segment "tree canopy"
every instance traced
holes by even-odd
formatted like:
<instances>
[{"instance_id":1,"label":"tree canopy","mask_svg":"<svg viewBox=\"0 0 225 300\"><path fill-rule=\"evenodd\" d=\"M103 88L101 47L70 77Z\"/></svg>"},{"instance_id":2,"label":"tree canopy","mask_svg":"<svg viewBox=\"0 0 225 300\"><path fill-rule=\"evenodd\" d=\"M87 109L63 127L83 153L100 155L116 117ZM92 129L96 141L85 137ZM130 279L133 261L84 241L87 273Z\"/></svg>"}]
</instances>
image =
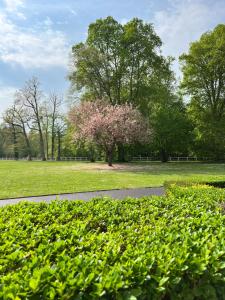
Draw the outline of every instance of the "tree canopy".
<instances>
[{"instance_id":1,"label":"tree canopy","mask_svg":"<svg viewBox=\"0 0 225 300\"><path fill-rule=\"evenodd\" d=\"M73 66L69 77L73 89L82 93L84 99L104 99L108 101L112 104L121 104L127 102L139 107L144 113L151 98L154 98L156 92L160 86L168 83L168 79L172 73L169 68L171 59L163 57L160 53L160 49L162 42L155 32L152 24L146 23L139 19L135 18L123 25L119 23L110 16L105 19L99 19L94 23L90 24L88 32L88 36L85 42L74 45L72 49L72 62Z\"/></svg>"},{"instance_id":2,"label":"tree canopy","mask_svg":"<svg viewBox=\"0 0 225 300\"><path fill-rule=\"evenodd\" d=\"M225 146L224 137L223 139L225 128L225 25L220 24L212 31L204 33L199 40L191 44L188 54L184 54L179 58L182 64L183 78L181 86L187 95L190 95L191 99L189 107L189 112L196 127L197 139L205 145L208 144L209 153L215 158L219 158L224 156Z\"/></svg>"},{"instance_id":3,"label":"tree canopy","mask_svg":"<svg viewBox=\"0 0 225 300\"><path fill-rule=\"evenodd\" d=\"M147 122L145 121L140 112L136 109L132 108L132 106L127 104L119 105L111 105L101 101L94 102L84 102L79 107L75 106L70 112L70 120L74 126L75 131L74 138L76 140L85 140L97 144L105 152L109 166L112 166L113 151L118 143L129 144L139 142L146 142L149 138L150 133Z\"/></svg>"}]
</instances>

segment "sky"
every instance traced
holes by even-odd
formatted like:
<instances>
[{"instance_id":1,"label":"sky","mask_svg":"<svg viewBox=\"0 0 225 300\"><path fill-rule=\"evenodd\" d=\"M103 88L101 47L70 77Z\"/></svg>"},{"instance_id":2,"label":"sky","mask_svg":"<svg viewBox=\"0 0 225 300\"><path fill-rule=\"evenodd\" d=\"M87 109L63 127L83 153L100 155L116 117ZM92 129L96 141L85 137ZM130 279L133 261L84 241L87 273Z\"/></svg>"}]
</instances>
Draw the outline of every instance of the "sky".
<instances>
[{"instance_id":1,"label":"sky","mask_svg":"<svg viewBox=\"0 0 225 300\"><path fill-rule=\"evenodd\" d=\"M23 86L25 81L33 76L37 76L41 83L42 90L47 93L53 91L64 95L68 91L69 83L67 78L69 63L69 57L72 45L85 40L89 24L99 18L104 18L110 15L120 22L125 23L134 17L138 17L154 25L155 30L162 40L163 44L162 49L163 54L172 56L176 59L173 66L178 78L180 75L178 59L180 54L187 52L190 42L197 40L205 31L212 30L218 23L225 23L225 0L62 0L0 0L0 115L12 102L15 91Z\"/></svg>"}]
</instances>

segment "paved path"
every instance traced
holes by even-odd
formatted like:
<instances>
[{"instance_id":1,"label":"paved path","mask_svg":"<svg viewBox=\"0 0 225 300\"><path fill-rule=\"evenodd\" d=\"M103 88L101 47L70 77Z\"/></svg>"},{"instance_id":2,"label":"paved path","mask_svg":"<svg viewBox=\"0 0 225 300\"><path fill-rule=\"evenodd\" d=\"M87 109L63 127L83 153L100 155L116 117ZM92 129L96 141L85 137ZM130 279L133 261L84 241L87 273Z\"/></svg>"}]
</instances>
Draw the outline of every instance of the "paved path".
<instances>
[{"instance_id":1,"label":"paved path","mask_svg":"<svg viewBox=\"0 0 225 300\"><path fill-rule=\"evenodd\" d=\"M95 197L107 196L118 199L122 199L129 196L135 198L139 198L145 196L152 195L156 195L160 196L164 194L164 188L162 187L157 187L153 188L143 188L127 189L115 190L99 191L85 192L66 194L54 195L44 196L26 197L15 199L10 199L0 200L0 206L4 206L8 204L15 204L20 202L21 201L44 202L42 201L49 202L56 199L56 198L60 200L83 200L87 201Z\"/></svg>"}]
</instances>

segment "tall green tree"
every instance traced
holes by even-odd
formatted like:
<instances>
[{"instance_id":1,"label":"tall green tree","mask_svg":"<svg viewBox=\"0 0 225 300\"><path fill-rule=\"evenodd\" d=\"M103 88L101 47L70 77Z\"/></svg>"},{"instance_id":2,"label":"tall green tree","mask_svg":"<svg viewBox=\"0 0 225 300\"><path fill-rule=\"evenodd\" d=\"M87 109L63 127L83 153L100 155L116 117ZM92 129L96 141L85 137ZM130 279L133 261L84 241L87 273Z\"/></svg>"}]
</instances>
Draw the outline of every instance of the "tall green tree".
<instances>
[{"instance_id":1,"label":"tall green tree","mask_svg":"<svg viewBox=\"0 0 225 300\"><path fill-rule=\"evenodd\" d=\"M104 19L100 19L89 25L87 41L74 45L72 49L72 61L73 65L69 77L73 90L82 92L83 97L89 100L100 99L108 100L112 104L121 104L125 102L131 103L138 107L146 108L142 103L145 99L145 105L149 100L151 95L153 95L158 84L164 80L168 72L170 73L168 61L160 53L161 41L155 32L152 25L144 22L136 17L123 26L111 17Z\"/></svg>"},{"instance_id":2,"label":"tall green tree","mask_svg":"<svg viewBox=\"0 0 225 300\"><path fill-rule=\"evenodd\" d=\"M81 94L81 99L92 100L103 99L113 105L117 104L130 103L141 111L147 117L152 105L155 101L159 101L164 92L165 86L169 86L174 79L170 67L171 59L163 57L160 52L162 42L155 32L152 24L146 23L139 19L135 18L123 25L119 23L110 16L105 19L100 19L89 25L88 36L85 42L74 45L72 49L72 61L73 65L70 72L69 77L73 91ZM124 161L124 149L119 142L118 147L119 160Z\"/></svg>"},{"instance_id":3,"label":"tall green tree","mask_svg":"<svg viewBox=\"0 0 225 300\"><path fill-rule=\"evenodd\" d=\"M83 98L98 99L106 98L109 102L113 104L120 101L122 75L124 71L121 40L122 42L123 27L111 17L107 18L98 20L89 26L88 35L86 42L77 44L73 46L72 50L73 66L72 71L69 76L72 86L75 90L84 91Z\"/></svg>"},{"instance_id":4,"label":"tall green tree","mask_svg":"<svg viewBox=\"0 0 225 300\"><path fill-rule=\"evenodd\" d=\"M196 140L199 146L199 149L204 149L205 154L209 155L216 159L223 158L225 153L225 141L224 137L225 127L225 24L220 24L212 31L204 33L199 40L191 44L188 54L184 54L179 58L182 64L183 78L181 86L186 94L190 95L191 99L189 107L189 111L196 127Z\"/></svg>"},{"instance_id":5,"label":"tall green tree","mask_svg":"<svg viewBox=\"0 0 225 300\"><path fill-rule=\"evenodd\" d=\"M181 99L175 99L170 99L161 104L156 106L153 111L151 115L151 122L154 129L153 140L153 146L160 156L162 162L167 162L170 155L188 155L189 149L191 144L193 140L193 136L192 132L193 128L192 124L187 114L186 108Z\"/></svg>"}]
</instances>

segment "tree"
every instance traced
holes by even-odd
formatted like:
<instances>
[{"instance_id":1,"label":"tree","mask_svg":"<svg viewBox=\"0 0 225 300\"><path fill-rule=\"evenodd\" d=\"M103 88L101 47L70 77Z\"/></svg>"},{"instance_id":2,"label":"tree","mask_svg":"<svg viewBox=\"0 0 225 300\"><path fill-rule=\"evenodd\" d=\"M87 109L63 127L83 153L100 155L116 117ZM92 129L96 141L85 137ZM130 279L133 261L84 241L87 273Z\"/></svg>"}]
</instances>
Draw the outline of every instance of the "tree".
<instances>
[{"instance_id":1,"label":"tree","mask_svg":"<svg viewBox=\"0 0 225 300\"><path fill-rule=\"evenodd\" d=\"M62 101L62 97L54 93L50 93L48 100L47 99L40 89L40 82L34 77L25 83L24 87L15 93L15 97L13 105L4 113L5 124L9 125L10 129L9 131L13 138L14 155L16 159L19 155L27 155L30 161L33 154L37 156L41 154L42 160L46 160L46 155L49 156L50 142L51 144L51 155L54 159L56 141L56 137L61 144L62 134L63 123L62 119L64 118L60 112ZM39 143L39 152L38 149L38 145Z\"/></svg>"},{"instance_id":2,"label":"tree","mask_svg":"<svg viewBox=\"0 0 225 300\"><path fill-rule=\"evenodd\" d=\"M13 143L14 157L17 161L19 157L18 146L18 138L17 140L18 133L16 129L17 129L14 112L14 108L9 108L5 113L4 117L3 118L5 122L5 123L9 125L11 130Z\"/></svg>"},{"instance_id":3,"label":"tree","mask_svg":"<svg viewBox=\"0 0 225 300\"><path fill-rule=\"evenodd\" d=\"M180 58L182 65L183 76L182 87L185 93L191 96L191 101L189 107L189 111L196 128L198 140L202 141L204 144L207 139L210 146L208 153L212 154L214 158L218 159L224 157L225 147L224 133L225 129L225 45L225 25L223 24L217 26L214 30L204 33L199 40L191 44L188 54L183 54Z\"/></svg>"},{"instance_id":4,"label":"tree","mask_svg":"<svg viewBox=\"0 0 225 300\"><path fill-rule=\"evenodd\" d=\"M26 107L29 114L32 119L33 126L32 127L33 130L37 130L39 135L39 144L41 156L42 160L45 161L46 160L45 149L44 141L43 128L43 122L42 124L43 118L43 112L42 99L43 95L41 90L40 89L40 84L37 78L33 76L33 78L26 82L24 87L18 92L18 97L20 100L23 106Z\"/></svg>"},{"instance_id":5,"label":"tree","mask_svg":"<svg viewBox=\"0 0 225 300\"><path fill-rule=\"evenodd\" d=\"M99 101L94 102L82 102L79 107L75 107L70 111L69 118L75 129L75 134L74 136L75 140L86 140L90 142L93 142L102 148L105 152L109 166L112 166L113 152L118 143L129 144L137 142L144 142L149 139L149 130L146 122L139 111L127 104L121 105L112 105Z\"/></svg>"},{"instance_id":6,"label":"tree","mask_svg":"<svg viewBox=\"0 0 225 300\"><path fill-rule=\"evenodd\" d=\"M5 155L5 146L4 148L5 140L5 132L4 128L2 124L0 124L0 157L4 157Z\"/></svg>"},{"instance_id":7,"label":"tree","mask_svg":"<svg viewBox=\"0 0 225 300\"><path fill-rule=\"evenodd\" d=\"M74 45L72 49L72 67L69 76L73 92L80 93L82 99L93 101L101 99L113 105L129 103L136 107L146 116L149 114L149 109L154 101L158 101L155 96L161 90L167 79L172 73L170 69L171 58L166 59L160 53L161 41L155 32L152 25L136 18L123 25L119 23L111 17L104 19L99 19L89 26L87 41ZM124 147L120 142L118 145L118 153L119 161L124 161Z\"/></svg>"},{"instance_id":8,"label":"tree","mask_svg":"<svg viewBox=\"0 0 225 300\"><path fill-rule=\"evenodd\" d=\"M84 98L101 99L106 98L112 105L116 101L120 102L121 84L121 78L124 70L121 40L123 31L122 25L121 25L111 17L109 17L103 20L101 18L89 26L88 35L86 42L77 44L73 46L72 51L73 66L69 78L74 89L79 91L83 89L85 90Z\"/></svg>"},{"instance_id":9,"label":"tree","mask_svg":"<svg viewBox=\"0 0 225 300\"><path fill-rule=\"evenodd\" d=\"M51 123L50 116L50 106L48 101L44 101L42 106L41 109L41 113L42 117L41 121L42 125L42 129L44 141L45 147L46 158L48 161L49 153L49 144L50 126L50 121Z\"/></svg>"},{"instance_id":10,"label":"tree","mask_svg":"<svg viewBox=\"0 0 225 300\"><path fill-rule=\"evenodd\" d=\"M59 114L55 121L55 135L56 133L58 147L57 148L57 160L60 161L61 159L61 154L62 138L65 134L67 127L67 123L64 116Z\"/></svg>"},{"instance_id":11,"label":"tree","mask_svg":"<svg viewBox=\"0 0 225 300\"><path fill-rule=\"evenodd\" d=\"M54 93L52 93L49 98L50 108L51 127L51 158L54 159L55 149L55 140L57 131L56 128L57 122L60 117L60 109L63 102L63 98L58 95Z\"/></svg>"},{"instance_id":12,"label":"tree","mask_svg":"<svg viewBox=\"0 0 225 300\"><path fill-rule=\"evenodd\" d=\"M136 17L123 26L111 17L104 19L99 19L94 23L90 24L87 39L84 43L80 43L73 46L72 51L72 67L69 76L73 90L83 92L83 97L88 100L94 100L103 99L113 104L131 103L138 107L143 99L149 99L149 93L152 89L153 82L149 79L157 77L159 82L163 76L164 71L168 71L168 64L167 59L160 55L159 49L162 43L160 39L156 34L151 24L146 23ZM157 76L159 71L161 76Z\"/></svg>"},{"instance_id":13,"label":"tree","mask_svg":"<svg viewBox=\"0 0 225 300\"><path fill-rule=\"evenodd\" d=\"M193 129L192 124L187 115L186 109L182 101L174 99L173 102L170 98L170 100L159 106L155 109L151 116L151 124L154 129L153 140L153 144L155 148L159 151L161 158L162 163L168 161L169 154L174 154L172 153L181 154L188 153L189 147L192 140L192 131Z\"/></svg>"},{"instance_id":14,"label":"tree","mask_svg":"<svg viewBox=\"0 0 225 300\"><path fill-rule=\"evenodd\" d=\"M27 130L29 127L29 123L31 119L26 108L23 105L20 100L20 93L16 92L15 97L14 104L7 110L6 111L4 115L4 121L10 125L14 128L13 131L15 146L17 150L15 154L18 158L18 154L16 132L15 128L17 128L17 133L23 135L26 145L27 159L30 160L32 159L32 153L31 146Z\"/></svg>"}]
</instances>

